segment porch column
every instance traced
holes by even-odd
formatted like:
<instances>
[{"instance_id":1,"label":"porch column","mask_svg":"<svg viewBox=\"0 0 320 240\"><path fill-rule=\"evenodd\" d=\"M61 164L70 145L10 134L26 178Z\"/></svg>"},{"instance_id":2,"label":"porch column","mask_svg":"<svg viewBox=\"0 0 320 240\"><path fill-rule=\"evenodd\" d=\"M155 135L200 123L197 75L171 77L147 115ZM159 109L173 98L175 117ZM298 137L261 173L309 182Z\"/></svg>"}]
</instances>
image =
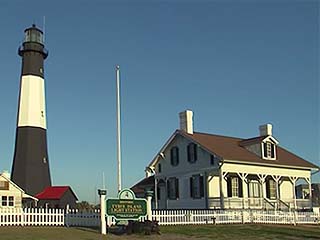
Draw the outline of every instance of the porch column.
<instances>
[{"instance_id":1,"label":"porch column","mask_svg":"<svg viewBox=\"0 0 320 240\"><path fill-rule=\"evenodd\" d=\"M207 172L204 172L204 177L203 175L204 180L203 182L204 184L203 189L204 187L204 192L205 204L205 208L208 209L209 207L209 194L208 187L209 183L208 185L209 180Z\"/></svg>"},{"instance_id":2,"label":"porch column","mask_svg":"<svg viewBox=\"0 0 320 240\"><path fill-rule=\"evenodd\" d=\"M309 195L310 207L311 209L313 205L312 198L312 191L311 178L305 178L305 179L307 182L309 186Z\"/></svg>"},{"instance_id":3,"label":"porch column","mask_svg":"<svg viewBox=\"0 0 320 240\"><path fill-rule=\"evenodd\" d=\"M295 211L297 209L297 205L296 196L295 186L296 182L298 179L297 177L289 177L290 180L292 184L293 189L293 193L294 207Z\"/></svg>"},{"instance_id":4,"label":"porch column","mask_svg":"<svg viewBox=\"0 0 320 240\"><path fill-rule=\"evenodd\" d=\"M265 182L267 175L265 174L257 174L257 175L259 179L260 184L262 189L261 194L262 192L261 201L261 206L263 209L264 205L263 207L264 203L264 199L266 198L266 185L265 187L266 180Z\"/></svg>"},{"instance_id":5,"label":"porch column","mask_svg":"<svg viewBox=\"0 0 320 240\"><path fill-rule=\"evenodd\" d=\"M247 179L248 173L237 173L237 174L240 178L242 182L242 197L243 195L242 204L242 208L246 208L248 207L247 205L249 204L246 204L245 200L248 200L248 190Z\"/></svg>"},{"instance_id":6,"label":"porch column","mask_svg":"<svg viewBox=\"0 0 320 240\"><path fill-rule=\"evenodd\" d=\"M219 176L220 198L220 208L223 209L225 208L225 203L224 199L226 195L227 197L226 190L227 188L225 178L227 176L228 172L222 172L221 168L219 174Z\"/></svg>"},{"instance_id":7,"label":"porch column","mask_svg":"<svg viewBox=\"0 0 320 240\"><path fill-rule=\"evenodd\" d=\"M281 178L281 176L277 175L271 175L274 180L276 183L276 191L277 203L277 207L276 207L278 210L279 206L280 195L279 190L279 182Z\"/></svg>"}]
</instances>

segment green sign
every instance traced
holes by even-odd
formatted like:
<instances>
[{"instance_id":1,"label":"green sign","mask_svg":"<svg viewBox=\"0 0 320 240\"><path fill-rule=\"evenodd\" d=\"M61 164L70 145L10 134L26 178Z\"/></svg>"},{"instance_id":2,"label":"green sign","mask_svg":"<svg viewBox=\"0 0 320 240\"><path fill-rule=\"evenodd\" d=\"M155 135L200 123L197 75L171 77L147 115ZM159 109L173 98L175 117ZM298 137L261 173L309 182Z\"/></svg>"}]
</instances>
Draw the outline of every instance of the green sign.
<instances>
[{"instance_id":1,"label":"green sign","mask_svg":"<svg viewBox=\"0 0 320 240\"><path fill-rule=\"evenodd\" d=\"M123 189L118 195L118 199L107 199L107 215L112 216L113 216L117 219L125 220L133 219L137 219L142 216L144 216L147 214L146 205L146 201L145 199L141 199L135 198L135 194L129 189Z\"/></svg>"}]
</instances>

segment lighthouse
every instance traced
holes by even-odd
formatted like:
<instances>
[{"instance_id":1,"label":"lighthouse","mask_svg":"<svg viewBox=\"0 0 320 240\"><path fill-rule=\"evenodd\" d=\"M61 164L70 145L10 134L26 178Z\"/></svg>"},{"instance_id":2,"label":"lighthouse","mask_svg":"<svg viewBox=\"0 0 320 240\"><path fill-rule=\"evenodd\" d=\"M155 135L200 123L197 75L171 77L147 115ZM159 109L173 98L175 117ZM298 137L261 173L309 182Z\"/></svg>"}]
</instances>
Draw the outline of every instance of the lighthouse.
<instances>
[{"instance_id":1,"label":"lighthouse","mask_svg":"<svg viewBox=\"0 0 320 240\"><path fill-rule=\"evenodd\" d=\"M22 66L20 82L20 92L19 96L17 120L16 135L14 155L12 170L11 179L28 194L34 195L43 191L46 186L51 186L51 179L50 175L48 154L47 147L47 131L46 118L45 95L44 68L44 61L47 57L48 53L44 46L43 37L43 33L34 23L31 27L26 29L23 44L18 48L18 53L22 59Z\"/></svg>"}]
</instances>

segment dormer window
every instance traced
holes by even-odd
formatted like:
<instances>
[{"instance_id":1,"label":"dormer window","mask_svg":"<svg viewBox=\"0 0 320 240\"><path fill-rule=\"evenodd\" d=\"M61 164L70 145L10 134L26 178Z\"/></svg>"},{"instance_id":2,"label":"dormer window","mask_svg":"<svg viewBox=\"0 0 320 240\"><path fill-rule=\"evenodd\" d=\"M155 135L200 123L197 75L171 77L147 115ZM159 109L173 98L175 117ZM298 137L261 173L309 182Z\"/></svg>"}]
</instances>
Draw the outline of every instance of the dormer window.
<instances>
[{"instance_id":1,"label":"dormer window","mask_svg":"<svg viewBox=\"0 0 320 240\"><path fill-rule=\"evenodd\" d=\"M275 159L276 154L275 153L275 144L271 142L266 142L262 143L263 145L263 158L266 159Z\"/></svg>"}]
</instances>

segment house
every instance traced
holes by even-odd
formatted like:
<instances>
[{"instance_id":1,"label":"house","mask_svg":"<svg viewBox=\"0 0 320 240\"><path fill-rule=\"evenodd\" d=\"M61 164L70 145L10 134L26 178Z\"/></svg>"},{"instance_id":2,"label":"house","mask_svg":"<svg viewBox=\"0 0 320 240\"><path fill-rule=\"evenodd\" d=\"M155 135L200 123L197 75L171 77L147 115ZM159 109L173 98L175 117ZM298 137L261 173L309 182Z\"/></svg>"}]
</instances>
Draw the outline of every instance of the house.
<instances>
[{"instance_id":1,"label":"house","mask_svg":"<svg viewBox=\"0 0 320 240\"><path fill-rule=\"evenodd\" d=\"M298 199L296 195L295 186L298 180L306 183L311 190L311 172L319 167L315 165L281 147L279 141L273 136L271 123L259 127L259 136L247 139L203 133L193 131L193 112L189 110L180 113L180 129L175 131L146 168L147 177L154 175L154 189L158 189L155 195L155 207L161 209L225 209L234 208L279 209L288 210L292 208L300 209L311 207L311 193L308 199Z\"/></svg>"},{"instance_id":2,"label":"house","mask_svg":"<svg viewBox=\"0 0 320 240\"><path fill-rule=\"evenodd\" d=\"M46 187L43 191L36 195L36 198L39 199L38 205L39 207L54 208L66 208L68 204L69 208L75 208L76 204L77 198L75 194L72 190L70 186L49 186L51 187Z\"/></svg>"},{"instance_id":3,"label":"house","mask_svg":"<svg viewBox=\"0 0 320 240\"><path fill-rule=\"evenodd\" d=\"M10 179L10 175L8 172L4 172L0 174L0 208L21 208L24 206L24 202L27 201L32 202L36 202L39 200L38 199L32 196L25 193L23 189L22 189L17 185Z\"/></svg>"}]
</instances>

